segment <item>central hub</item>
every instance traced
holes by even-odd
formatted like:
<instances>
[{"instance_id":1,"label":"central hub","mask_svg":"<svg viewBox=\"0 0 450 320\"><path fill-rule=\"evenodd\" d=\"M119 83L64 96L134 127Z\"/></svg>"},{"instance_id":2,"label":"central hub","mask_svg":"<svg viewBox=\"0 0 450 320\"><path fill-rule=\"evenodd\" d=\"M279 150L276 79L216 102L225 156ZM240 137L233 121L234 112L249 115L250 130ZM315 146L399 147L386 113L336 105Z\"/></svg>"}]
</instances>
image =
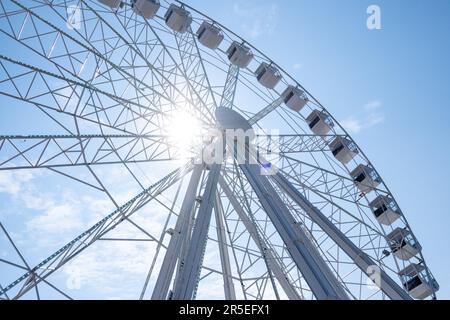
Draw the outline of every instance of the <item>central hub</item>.
<instances>
[{"instance_id":1,"label":"central hub","mask_svg":"<svg viewBox=\"0 0 450 320\"><path fill-rule=\"evenodd\" d=\"M239 165L254 165L259 166L260 174L265 176L275 174L276 170L271 161L274 155L277 157L277 154L273 154L272 152L264 143L260 149L258 145L260 137L257 137L253 128L249 121L236 111L226 107L218 107L215 112L215 116L219 127L225 133L227 143L233 153L233 156ZM256 170L254 167L252 170Z\"/></svg>"},{"instance_id":2,"label":"central hub","mask_svg":"<svg viewBox=\"0 0 450 320\"><path fill-rule=\"evenodd\" d=\"M250 148L255 137L254 131L248 120L244 118L241 114L227 107L218 107L215 112L215 116L220 129L225 136L226 142L233 153L234 157L238 162L240 164L256 163L256 161L252 161L254 157L251 155Z\"/></svg>"},{"instance_id":3,"label":"central hub","mask_svg":"<svg viewBox=\"0 0 450 320\"><path fill-rule=\"evenodd\" d=\"M244 131L249 138L253 139L255 135L252 127L248 120L244 118L241 114L229 108L225 107L218 107L215 112L215 116L219 126L223 130L228 130L226 131L235 130L240 130Z\"/></svg>"}]
</instances>

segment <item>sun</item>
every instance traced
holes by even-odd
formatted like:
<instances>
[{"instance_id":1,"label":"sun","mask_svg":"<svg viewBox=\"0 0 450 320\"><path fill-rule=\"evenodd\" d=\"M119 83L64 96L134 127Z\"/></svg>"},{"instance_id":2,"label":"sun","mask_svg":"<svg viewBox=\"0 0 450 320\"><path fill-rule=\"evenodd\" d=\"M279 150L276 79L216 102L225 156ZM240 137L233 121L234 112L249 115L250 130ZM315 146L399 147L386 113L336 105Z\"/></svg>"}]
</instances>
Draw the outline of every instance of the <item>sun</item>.
<instances>
[{"instance_id":1,"label":"sun","mask_svg":"<svg viewBox=\"0 0 450 320\"><path fill-rule=\"evenodd\" d=\"M202 127L200 121L195 117L189 113L185 111L179 111L170 118L169 123L167 127L167 131L169 143L176 148L177 153L181 158L185 158L192 157L193 153L193 150L201 144L202 131Z\"/></svg>"}]
</instances>

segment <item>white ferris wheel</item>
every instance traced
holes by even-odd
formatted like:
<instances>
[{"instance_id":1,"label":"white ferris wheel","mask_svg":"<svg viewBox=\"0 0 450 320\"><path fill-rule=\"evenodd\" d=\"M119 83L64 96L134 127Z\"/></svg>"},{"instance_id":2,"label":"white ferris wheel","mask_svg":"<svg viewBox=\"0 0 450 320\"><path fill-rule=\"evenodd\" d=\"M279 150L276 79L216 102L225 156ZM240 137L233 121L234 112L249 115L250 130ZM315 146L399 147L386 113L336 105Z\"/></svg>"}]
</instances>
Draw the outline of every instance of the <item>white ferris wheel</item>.
<instances>
[{"instance_id":1,"label":"white ferris wheel","mask_svg":"<svg viewBox=\"0 0 450 320\"><path fill-rule=\"evenodd\" d=\"M136 299L181 300L217 298L224 299L434 299L439 288L422 255L422 247L385 182L361 149L325 107L274 61L217 21L185 3L149 0L7 0L0 3L0 89L3 113L20 112L23 116L36 115L21 133L0 130L0 172L43 172L59 182L44 187L49 190L62 184L84 200L86 194L93 198L106 199L105 211L74 236L61 232L53 251L42 252L20 240L8 215L0 221L0 299L45 299L49 297L76 299L61 283L61 273L94 251L115 254L108 246L129 243L135 255L145 257L145 271L134 277L141 280L135 287ZM227 135L208 135L238 130L253 135L243 140ZM205 151L218 146L214 157L221 160L208 163L202 157ZM113 271L106 262L96 277L100 279ZM130 284L117 281L114 285L126 287ZM121 263L132 269L132 260ZM56 227L66 221L52 220Z\"/></svg>"}]
</instances>

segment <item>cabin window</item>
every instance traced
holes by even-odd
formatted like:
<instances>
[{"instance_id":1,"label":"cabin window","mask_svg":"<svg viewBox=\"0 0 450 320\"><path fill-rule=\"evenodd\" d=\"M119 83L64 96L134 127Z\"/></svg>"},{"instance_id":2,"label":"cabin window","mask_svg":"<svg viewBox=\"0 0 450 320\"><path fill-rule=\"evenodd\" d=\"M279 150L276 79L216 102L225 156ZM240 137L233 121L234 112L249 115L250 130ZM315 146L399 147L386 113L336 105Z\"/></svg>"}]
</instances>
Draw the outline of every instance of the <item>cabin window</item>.
<instances>
[{"instance_id":1,"label":"cabin window","mask_svg":"<svg viewBox=\"0 0 450 320\"><path fill-rule=\"evenodd\" d=\"M360 183L365 180L366 177L364 173L362 173L358 175L355 179L355 181Z\"/></svg>"},{"instance_id":2,"label":"cabin window","mask_svg":"<svg viewBox=\"0 0 450 320\"><path fill-rule=\"evenodd\" d=\"M266 71L266 69L264 69L258 74L257 79L258 81L261 80L261 79L264 75Z\"/></svg>"},{"instance_id":3,"label":"cabin window","mask_svg":"<svg viewBox=\"0 0 450 320\"><path fill-rule=\"evenodd\" d=\"M344 149L344 145L342 144L339 145L334 149L332 153L333 153L334 157L335 156L341 151Z\"/></svg>"},{"instance_id":4,"label":"cabin window","mask_svg":"<svg viewBox=\"0 0 450 320\"><path fill-rule=\"evenodd\" d=\"M379 208L374 211L375 216L378 217L382 214L387 211L387 208L385 204L383 204L383 205L379 207Z\"/></svg>"},{"instance_id":5,"label":"cabin window","mask_svg":"<svg viewBox=\"0 0 450 320\"><path fill-rule=\"evenodd\" d=\"M320 117L318 115L309 125L310 129L311 129L320 121Z\"/></svg>"},{"instance_id":6,"label":"cabin window","mask_svg":"<svg viewBox=\"0 0 450 320\"><path fill-rule=\"evenodd\" d=\"M174 11L172 9L166 18L166 20L164 21L168 22L172 15Z\"/></svg>"},{"instance_id":7,"label":"cabin window","mask_svg":"<svg viewBox=\"0 0 450 320\"><path fill-rule=\"evenodd\" d=\"M294 96L294 92L292 90L287 96L284 101L286 104L288 103L290 99Z\"/></svg>"},{"instance_id":8,"label":"cabin window","mask_svg":"<svg viewBox=\"0 0 450 320\"><path fill-rule=\"evenodd\" d=\"M422 281L419 276L415 276L415 277L406 282L405 287L406 287L408 291L410 291L422 284Z\"/></svg>"},{"instance_id":9,"label":"cabin window","mask_svg":"<svg viewBox=\"0 0 450 320\"><path fill-rule=\"evenodd\" d=\"M231 59L236 52L237 51L237 47L234 47L228 56L229 59Z\"/></svg>"},{"instance_id":10,"label":"cabin window","mask_svg":"<svg viewBox=\"0 0 450 320\"><path fill-rule=\"evenodd\" d=\"M206 27L204 27L201 31L198 36L199 39L203 36L206 31Z\"/></svg>"}]
</instances>

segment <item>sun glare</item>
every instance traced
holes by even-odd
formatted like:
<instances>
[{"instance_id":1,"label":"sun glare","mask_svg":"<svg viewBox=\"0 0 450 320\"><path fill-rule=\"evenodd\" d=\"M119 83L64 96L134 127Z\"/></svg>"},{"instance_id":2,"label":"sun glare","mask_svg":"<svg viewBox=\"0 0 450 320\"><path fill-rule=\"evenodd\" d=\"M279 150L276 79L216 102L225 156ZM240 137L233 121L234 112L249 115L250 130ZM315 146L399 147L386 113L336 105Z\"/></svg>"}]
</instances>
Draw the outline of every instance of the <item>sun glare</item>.
<instances>
[{"instance_id":1,"label":"sun glare","mask_svg":"<svg viewBox=\"0 0 450 320\"><path fill-rule=\"evenodd\" d=\"M190 157L188 156L192 155L191 151L197 144L201 142L202 128L199 120L192 115L185 111L181 111L174 115L170 120L168 128L169 142L177 149L177 153L183 158Z\"/></svg>"}]
</instances>

